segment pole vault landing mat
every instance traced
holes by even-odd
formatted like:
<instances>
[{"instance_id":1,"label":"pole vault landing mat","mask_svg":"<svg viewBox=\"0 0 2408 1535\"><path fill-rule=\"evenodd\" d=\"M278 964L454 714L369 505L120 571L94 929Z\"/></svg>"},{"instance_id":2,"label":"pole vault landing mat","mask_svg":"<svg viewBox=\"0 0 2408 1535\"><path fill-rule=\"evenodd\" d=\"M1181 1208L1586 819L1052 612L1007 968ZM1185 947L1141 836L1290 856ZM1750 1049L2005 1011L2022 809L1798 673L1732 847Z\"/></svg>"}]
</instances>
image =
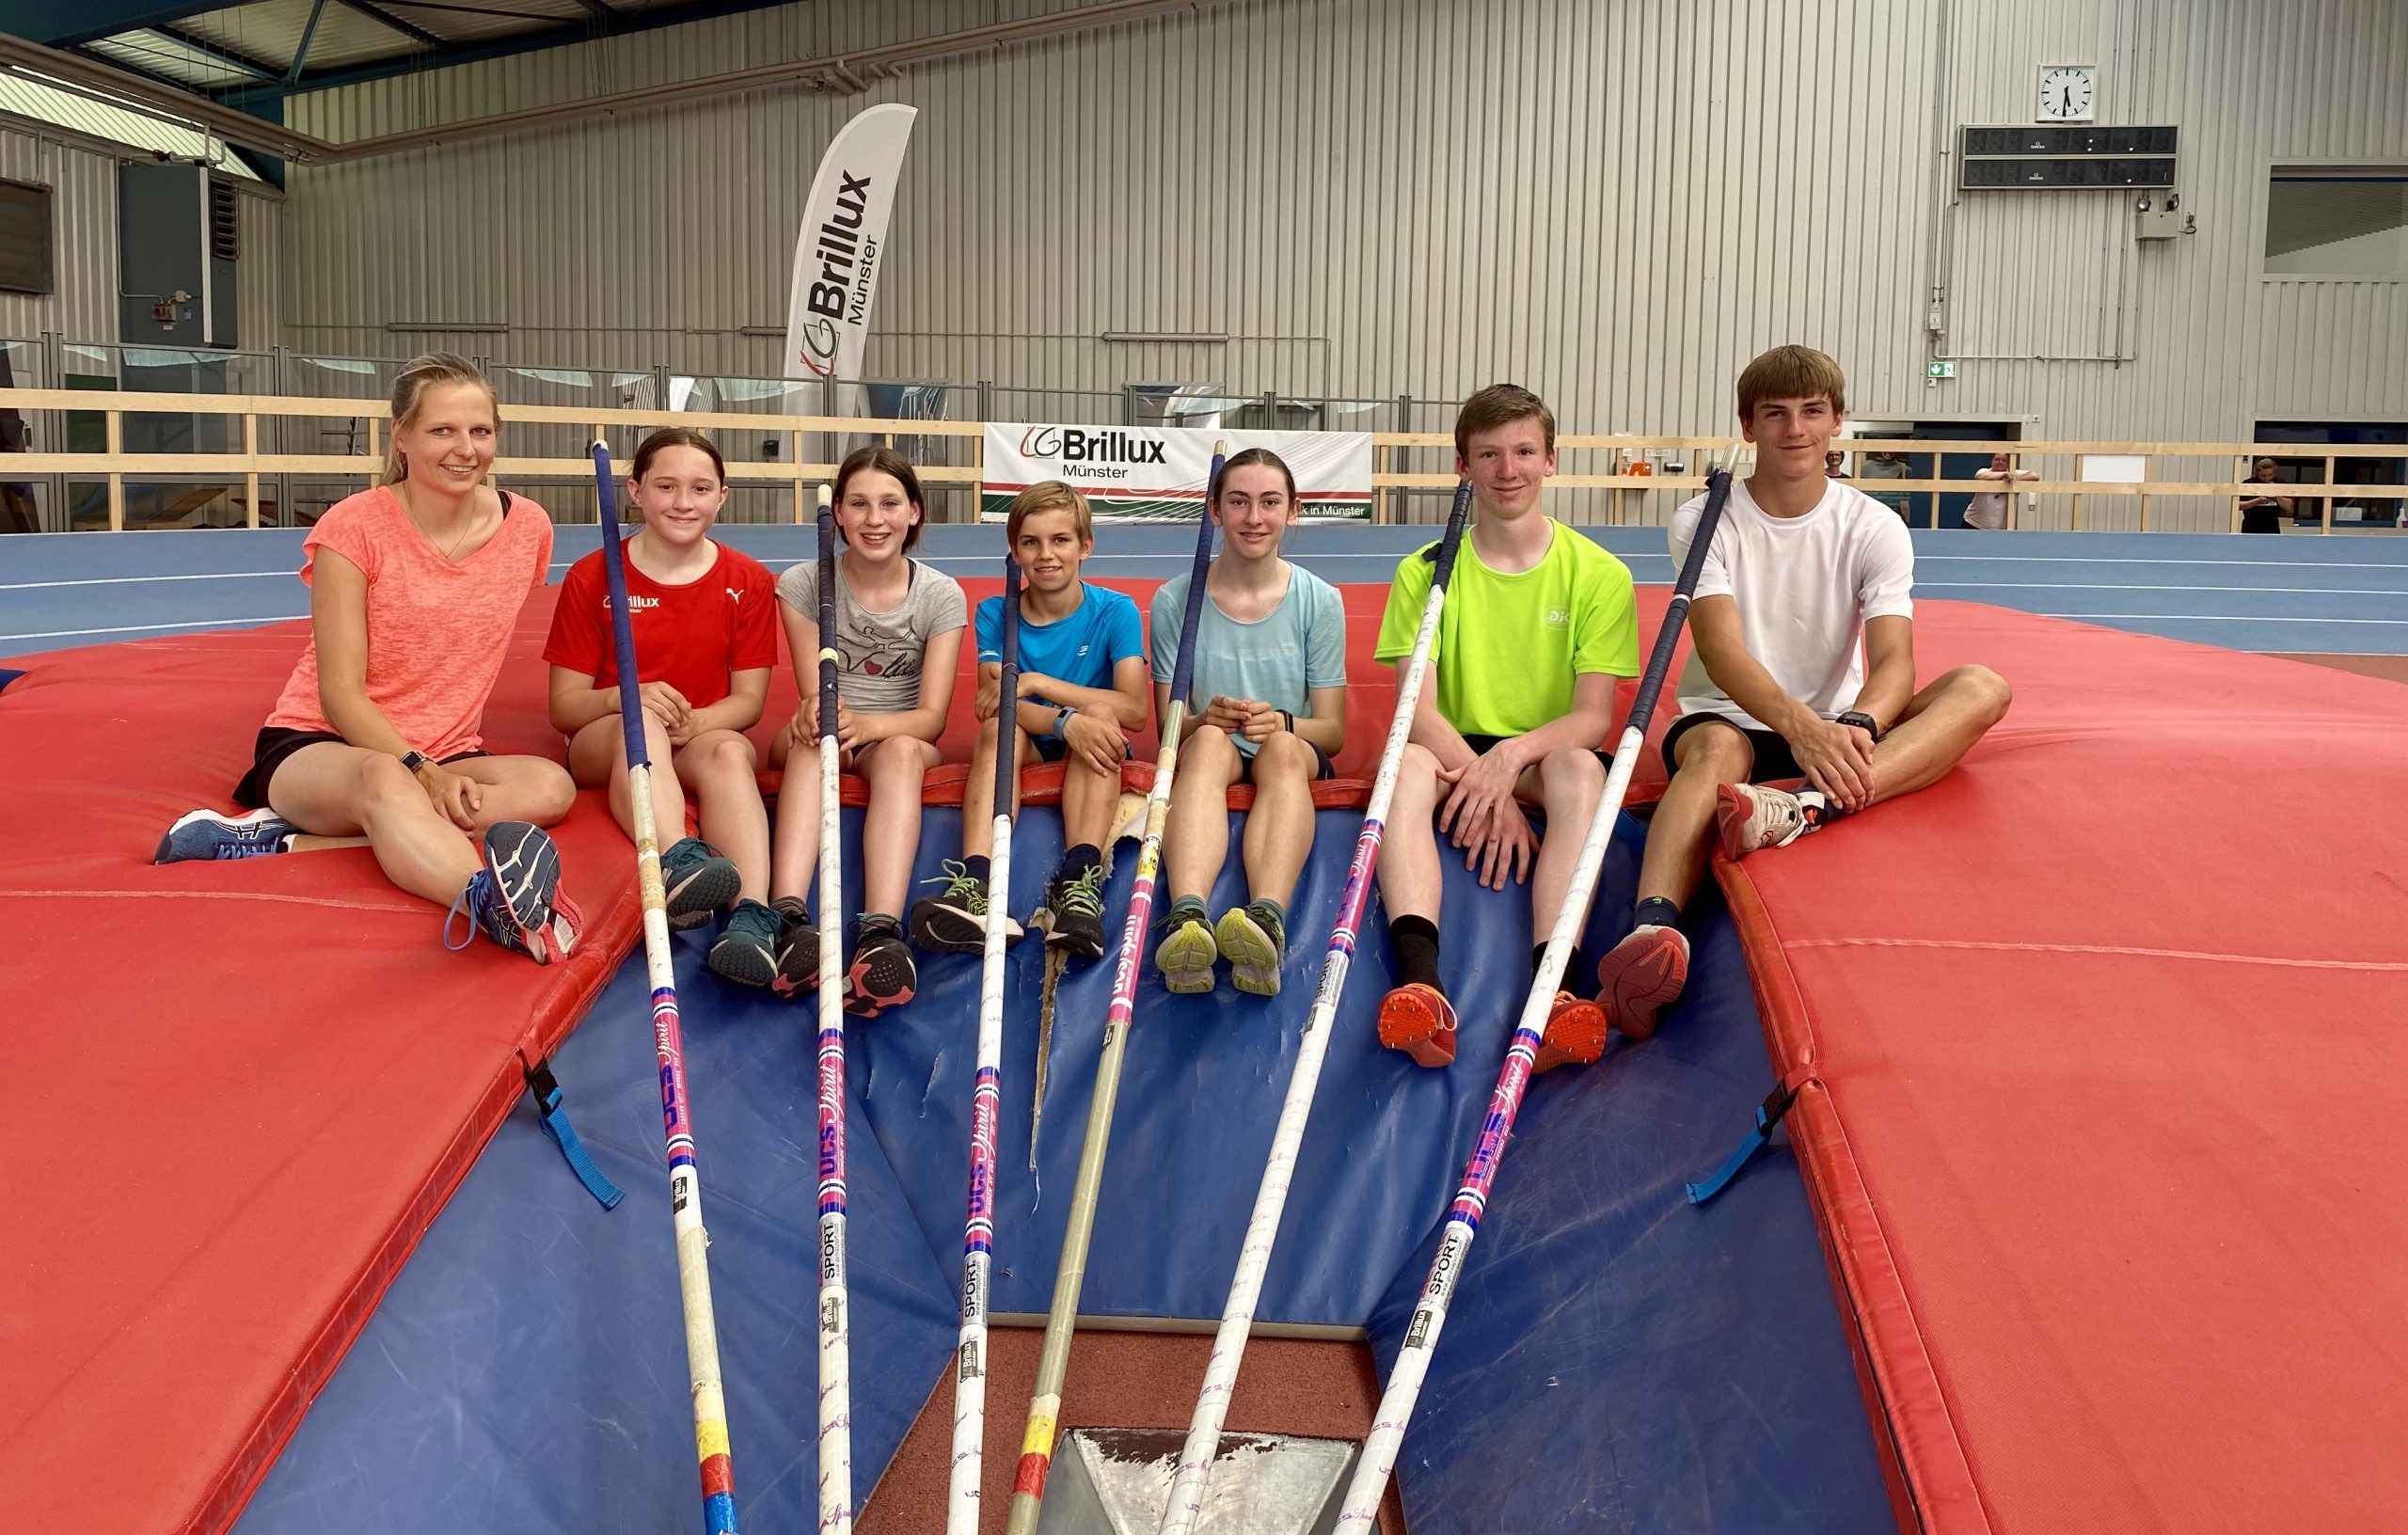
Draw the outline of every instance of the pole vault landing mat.
<instances>
[{"instance_id":1,"label":"pole vault landing mat","mask_svg":"<svg viewBox=\"0 0 2408 1535\"><path fill-rule=\"evenodd\" d=\"M1889 1520L1881 1475L1799 1181L1785 1163L1735 1190L1709 1218L1680 1204L1680 1180L1718 1157L1763 1095L1769 1068L1734 934L1714 915L1701 925L1697 987L1679 1024L1591 1069L1550 1072L1535 1084L1402 1462L1405 1527L1430 1531L1867 1530ZM244 1535L468 1527L644 1532L694 1527L697 1515L674 1270L642 972L630 963L554 1060L590 1149L628 1198L606 1216L562 1172L531 1115L514 1115L424 1241L243 1519ZM1474 889L1458 865L1449 871L1447 969L1465 1015L1462 1056L1450 1071L1428 1072L1375 1044L1372 1016L1390 973L1386 937L1368 934L1341 1008L1259 1314L1263 1321L1368 1333L1385 1360L1487 1103L1530 963L1527 902ZM743 1528L810 1529L815 1517L814 1009L721 985L691 933L677 939L680 988ZM913 1004L848 1031L856 1506L937 1509L942 1489L871 1486L924 1410L949 1434L978 966L973 957L930 957ZM1309 999L1321 943L1297 942L1278 999L1170 996L1145 967L1081 1309L1106 1318L1218 1318ZM1011 1315L1047 1309L1095 1068L1111 967L1073 968L1063 984L1035 1176L1028 1169L1040 954L1009 957L994 1309ZM1064 1424L1184 1427L1204 1366L1201 1350L1137 1383L1070 1373ZM1360 817L1325 811L1295 903L1300 928L1326 925ZM990 1393L986 1512L1000 1530L1027 1401L1000 1370ZM1249 1357L1233 1429L1295 1432L1272 1351ZM1014 910L1032 907L1060 847L1058 819L1038 810L1015 835ZM1627 816L1608 866L1591 943L1626 922L1641 826ZM930 875L958 834L958 812L928 810L919 874ZM1124 911L1134 859L1123 843L1107 909ZM1238 892L1233 860L1214 909ZM933 1529L888 1516L878 1529Z\"/></svg>"},{"instance_id":2,"label":"pole vault landing mat","mask_svg":"<svg viewBox=\"0 0 2408 1535\"><path fill-rule=\"evenodd\" d=\"M2408 990L2408 695L2390 683L2312 667L1952 604L1920 626L1925 668L1985 659L2016 681L2014 710L1961 774L1925 793L1723 870L1781 1069L1800 1094L1788 1117L1898 1476L1900 1518L1943 1535L2408 1530L2407 1203L2398 1194L2408 1137L2398 1097L2408 1059L2401 1004Z\"/></svg>"},{"instance_id":3,"label":"pole vault landing mat","mask_svg":"<svg viewBox=\"0 0 2408 1535\"><path fill-rule=\"evenodd\" d=\"M2386 1187L2408 1137L2389 1099L2408 1055L2392 1022L2408 960L2401 803L2408 699L2368 678L1935 602L1919 625L1925 673L1980 659L2018 684L2016 712L1941 787L1722 872L1735 917L1700 912L1690 996L1653 1041L1540 1080L1525 1111L1400 1464L1401 1502L1416 1533L1510 1530L2360 1530L2403 1523L2402 1212ZM594 937L581 969L429 952L437 915L390 894L358 852L154 871L148 848L173 813L223 793L298 641L292 628L44 657L0 694L0 762L32 827L1 884L23 1075L0 1153L41 1200L0 1252L0 1528L215 1529L281 1530L677 1529L699 1521L642 979L626 966L557 1059L571 1108L628 1200L606 1215L570 1179L517 1098L517 1062L564 1033L633 935L625 844L589 804L562 838ZM1263 1317L1367 1334L1386 1368L1482 1109L1529 961L1522 903L1475 892L1450 872L1446 957L1467 1023L1456 1068L1427 1074L1369 1043L1389 958L1375 923L1343 1007ZM1145 973L1084 1308L1121 1318L1217 1315L1357 816L1323 811L1281 999L1170 998ZM720 989L681 938L694 1101L746 1527L812 1524L812 1087L807 1011ZM944 1379L958 1273L975 961L928 962L921 1002L854 1031L851 1078L857 1506ZM1015 956L1007 1031L997 1309L1043 1310L1110 979L1099 966L1066 982L1036 1175L1028 1172L1036 957ZM1800 1094L1778 1153L1703 1211L1679 1197L1745 1128L1777 1069ZM540 667L513 663L497 704L496 741L542 745ZM1636 825L1609 858L1590 949L1627 921ZM1029 815L1014 904L1026 909L1058 846L1058 820ZM953 812L929 812L922 874L954 840ZM534 604L513 644L529 661L549 605ZM1156 1388L1179 1422L1193 1386L1164 1376Z\"/></svg>"}]
</instances>

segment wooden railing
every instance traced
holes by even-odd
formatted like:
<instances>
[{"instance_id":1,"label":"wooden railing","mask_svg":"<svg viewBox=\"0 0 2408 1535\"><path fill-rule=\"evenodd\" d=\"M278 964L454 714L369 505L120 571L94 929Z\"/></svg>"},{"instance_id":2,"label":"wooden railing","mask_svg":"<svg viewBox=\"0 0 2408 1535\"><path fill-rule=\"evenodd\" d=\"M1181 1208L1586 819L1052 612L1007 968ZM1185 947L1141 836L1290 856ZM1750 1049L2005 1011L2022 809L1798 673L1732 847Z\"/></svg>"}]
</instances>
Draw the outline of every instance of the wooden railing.
<instances>
[{"instance_id":1,"label":"wooden railing","mask_svg":"<svg viewBox=\"0 0 2408 1535\"><path fill-rule=\"evenodd\" d=\"M1859 487L1876 495L2007 494L2009 528L2024 524L2026 497L2069 498L2069 528L2134 523L2145 532L2160 527L2159 504L2171 498L2209 498L2224 511L2183 517L2191 527L2240 529L2239 497L2273 493L2317 507L2316 525L2332 531L2336 501L2351 500L2398 520L2408 491L2408 447L2115 441L2028 442L1866 437L1836 439ZM13 388L0 390L0 412L70 412L103 417L103 451L0 453L0 484L48 475L105 483L109 529L125 529L127 480L241 480L248 526L258 527L261 476L294 475L374 482L381 477L388 406L371 400ZM833 475L836 464L801 457L838 439L966 438L966 463L923 465L918 472L929 484L976 486L982 480L984 422L504 405L504 422L573 427L594 437L676 423L701 428L732 441L776 437L787 446L784 462L728 462L732 485L787 490L796 521L809 517L816 485ZM1736 436L1561 435L1558 439L1560 472L1548 483L1553 492L1604 493L1601 522L1660 523L1676 500L1651 493L1701 489L1708 463L1741 464L1751 451ZM1439 433L1374 433L1374 522L1407 520L1405 498L1412 492L1451 490L1452 437ZM123 448L127 415L226 416L239 420L241 451L126 452ZM1966 478L1875 478L1864 472L1872 455L1986 455L2012 453L2019 467L2070 471L2014 484ZM363 451L336 454L261 451L262 419L345 419L365 424ZM591 472L585 458L503 457L494 464L496 480L580 481ZM2321 481L2248 481L2250 463L2260 456L2322 465ZM2336 483L2339 466L2387 461L2388 483ZM2139 478L2086 479L2094 460L2139 461ZM2229 463L2234 478L2201 477L2202 460L2213 470ZM1413 458L1431 463L1427 469L1401 467ZM1581 467L1602 456L1604 473Z\"/></svg>"}]
</instances>

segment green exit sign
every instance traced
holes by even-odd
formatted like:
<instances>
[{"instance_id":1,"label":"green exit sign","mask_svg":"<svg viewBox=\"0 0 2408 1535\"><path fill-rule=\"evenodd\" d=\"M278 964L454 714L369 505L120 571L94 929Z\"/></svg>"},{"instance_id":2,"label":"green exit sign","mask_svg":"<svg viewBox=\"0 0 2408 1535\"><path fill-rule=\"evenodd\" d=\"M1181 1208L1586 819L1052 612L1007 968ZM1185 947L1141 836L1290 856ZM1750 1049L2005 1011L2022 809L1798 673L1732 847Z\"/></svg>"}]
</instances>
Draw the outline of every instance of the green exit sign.
<instances>
[{"instance_id":1,"label":"green exit sign","mask_svg":"<svg viewBox=\"0 0 2408 1535\"><path fill-rule=\"evenodd\" d=\"M1956 375L1956 364L1954 360L1934 360L1927 363L1927 376L1932 379L1953 379Z\"/></svg>"}]
</instances>

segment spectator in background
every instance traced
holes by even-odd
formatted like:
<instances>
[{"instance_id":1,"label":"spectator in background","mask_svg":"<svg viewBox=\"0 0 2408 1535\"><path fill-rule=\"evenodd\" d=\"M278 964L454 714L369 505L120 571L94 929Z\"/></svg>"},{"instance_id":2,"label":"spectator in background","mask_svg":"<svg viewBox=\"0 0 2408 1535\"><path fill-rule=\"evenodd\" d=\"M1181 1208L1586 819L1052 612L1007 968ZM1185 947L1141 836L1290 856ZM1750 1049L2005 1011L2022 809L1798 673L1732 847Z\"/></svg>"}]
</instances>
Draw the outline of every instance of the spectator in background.
<instances>
[{"instance_id":1,"label":"spectator in background","mask_svg":"<svg viewBox=\"0 0 2408 1535\"><path fill-rule=\"evenodd\" d=\"M2241 532L2272 534L2280 532L2279 518L2292 514L2295 498L2276 495L2270 491L2236 498L2242 516ZM2252 482L2271 485L2275 483L2276 464L2272 457L2259 457L2254 462Z\"/></svg>"},{"instance_id":2,"label":"spectator in background","mask_svg":"<svg viewBox=\"0 0 2408 1535\"><path fill-rule=\"evenodd\" d=\"M1910 476L1911 467L1904 454L1893 451L1881 451L1868 453L1860 458L1858 475L1863 481L1906 479ZM1896 514L1904 521L1909 521L1909 498L1902 492L1868 489L1866 493Z\"/></svg>"},{"instance_id":3,"label":"spectator in background","mask_svg":"<svg viewBox=\"0 0 2408 1535\"><path fill-rule=\"evenodd\" d=\"M2010 453L1993 453L1988 467L1976 471L1974 478L1979 481L2001 481L2008 483L1999 491L1972 495L1963 514L1964 525L1970 529L2003 530L2009 527L2009 504L2014 482L2037 481L2037 472L2017 468Z\"/></svg>"},{"instance_id":4,"label":"spectator in background","mask_svg":"<svg viewBox=\"0 0 2408 1535\"><path fill-rule=\"evenodd\" d=\"M1824 455L1824 472L1827 479L1839 480L1847 480L1852 478L1846 467L1846 454L1838 451L1830 451Z\"/></svg>"}]
</instances>

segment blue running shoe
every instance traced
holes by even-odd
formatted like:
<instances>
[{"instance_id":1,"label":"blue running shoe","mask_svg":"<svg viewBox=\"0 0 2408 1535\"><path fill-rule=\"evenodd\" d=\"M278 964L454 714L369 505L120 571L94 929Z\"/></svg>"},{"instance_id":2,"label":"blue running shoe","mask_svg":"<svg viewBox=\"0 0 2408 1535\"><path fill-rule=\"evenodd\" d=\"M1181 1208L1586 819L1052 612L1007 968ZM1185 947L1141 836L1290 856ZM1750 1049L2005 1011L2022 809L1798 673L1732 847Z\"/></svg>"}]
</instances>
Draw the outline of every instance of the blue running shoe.
<instances>
[{"instance_id":1,"label":"blue running shoe","mask_svg":"<svg viewBox=\"0 0 2408 1535\"><path fill-rule=\"evenodd\" d=\"M707 843L696 837L685 837L661 853L660 863L668 925L673 931L701 926L737 898L741 881L737 866Z\"/></svg>"},{"instance_id":2,"label":"blue running shoe","mask_svg":"<svg viewBox=\"0 0 2408 1535\"><path fill-rule=\"evenodd\" d=\"M154 865L192 860L224 860L279 854L289 850L288 840L298 829L268 809L260 809L242 815L229 815L204 809L192 811L177 819L158 844L154 855Z\"/></svg>"},{"instance_id":3,"label":"blue running shoe","mask_svg":"<svg viewBox=\"0 0 2408 1535\"><path fill-rule=\"evenodd\" d=\"M487 830L483 841L484 867L474 874L448 913L443 935L448 949L466 948L473 934L452 942L452 926L465 909L474 928L500 946L526 954L539 964L551 964L568 957L581 927L581 917L559 889L562 863L556 847L543 830L526 822L499 821Z\"/></svg>"}]
</instances>

